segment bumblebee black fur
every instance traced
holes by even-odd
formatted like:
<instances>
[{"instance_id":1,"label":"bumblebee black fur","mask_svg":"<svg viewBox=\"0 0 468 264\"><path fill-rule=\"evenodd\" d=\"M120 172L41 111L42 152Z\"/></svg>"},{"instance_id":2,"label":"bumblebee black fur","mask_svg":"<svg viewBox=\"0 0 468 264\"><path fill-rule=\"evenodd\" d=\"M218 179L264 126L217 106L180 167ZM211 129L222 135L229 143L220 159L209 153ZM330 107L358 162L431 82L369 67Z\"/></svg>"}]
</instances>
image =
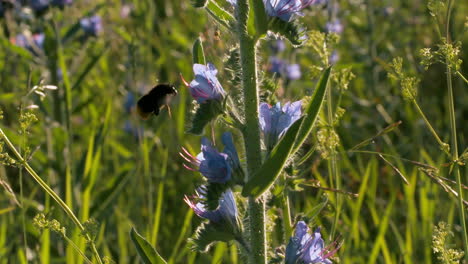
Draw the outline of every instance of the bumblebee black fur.
<instances>
[{"instance_id":1,"label":"bumblebee black fur","mask_svg":"<svg viewBox=\"0 0 468 264\"><path fill-rule=\"evenodd\" d=\"M152 114L158 115L160 111L164 106L168 104L173 96L177 95L177 91L174 85L168 84L159 84L151 89L151 91L139 99L137 103L137 112L140 117L144 119L148 119Z\"/></svg>"}]
</instances>

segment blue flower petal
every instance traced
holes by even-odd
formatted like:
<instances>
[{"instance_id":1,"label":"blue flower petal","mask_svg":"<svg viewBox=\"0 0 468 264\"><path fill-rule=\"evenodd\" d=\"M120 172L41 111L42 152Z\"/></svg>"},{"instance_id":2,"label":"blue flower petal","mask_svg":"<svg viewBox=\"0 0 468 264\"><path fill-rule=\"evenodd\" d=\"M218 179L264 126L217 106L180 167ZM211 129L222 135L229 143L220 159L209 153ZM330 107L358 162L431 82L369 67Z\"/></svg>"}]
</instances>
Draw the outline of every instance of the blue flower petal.
<instances>
[{"instance_id":1,"label":"blue flower petal","mask_svg":"<svg viewBox=\"0 0 468 264\"><path fill-rule=\"evenodd\" d=\"M214 65L210 63L206 64L208 65L196 64L193 65L193 70L195 75L195 79L189 84L191 95L196 99L198 103L202 103L208 100L220 100L224 97L225 92L218 80L216 76L218 72Z\"/></svg>"},{"instance_id":2,"label":"blue flower petal","mask_svg":"<svg viewBox=\"0 0 468 264\"><path fill-rule=\"evenodd\" d=\"M232 134L228 132L224 132L222 136L222 141L225 147L223 151L223 153L226 153L229 157L232 162L232 164L230 164L234 167L240 166L240 162L237 151L234 144L232 137Z\"/></svg>"},{"instance_id":3,"label":"blue flower petal","mask_svg":"<svg viewBox=\"0 0 468 264\"><path fill-rule=\"evenodd\" d=\"M286 103L282 108L279 102L276 105L272 107L264 103L260 104L259 117L260 126L265 138L265 143L268 148L272 148L276 143L279 137L281 137L293 123L299 119L301 115L301 101L297 101L292 103Z\"/></svg>"},{"instance_id":4,"label":"blue flower petal","mask_svg":"<svg viewBox=\"0 0 468 264\"><path fill-rule=\"evenodd\" d=\"M203 159L200 159L199 171L204 176L211 182L220 183L225 183L231 179L232 170L230 165L228 161L228 155L224 153L219 153L212 145L210 141L206 138L202 138L202 147Z\"/></svg>"}]
</instances>

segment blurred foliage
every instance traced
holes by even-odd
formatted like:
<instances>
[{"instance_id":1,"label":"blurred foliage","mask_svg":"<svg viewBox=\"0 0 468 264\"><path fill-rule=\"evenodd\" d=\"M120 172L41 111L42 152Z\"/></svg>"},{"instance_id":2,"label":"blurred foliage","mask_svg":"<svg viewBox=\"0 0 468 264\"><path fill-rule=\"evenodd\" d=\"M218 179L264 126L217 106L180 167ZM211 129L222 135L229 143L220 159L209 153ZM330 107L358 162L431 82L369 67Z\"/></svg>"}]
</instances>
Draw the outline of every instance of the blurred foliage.
<instances>
[{"instance_id":1,"label":"blurred foliage","mask_svg":"<svg viewBox=\"0 0 468 264\"><path fill-rule=\"evenodd\" d=\"M202 180L201 176L183 168L179 152L183 145L194 155L199 152L200 138L187 132L190 128L191 97L180 81L179 74L192 79L192 44L198 38L202 39L207 62L217 65L221 82L226 91L239 84L233 63L237 58L236 41L230 32L200 9L193 8L191 1L137 0L75 0L73 4L62 9L54 7L38 15L30 9L6 9L0 21L0 106L3 112L1 126L38 173L70 206L82 222L95 219L95 239L99 252L118 263L139 263L137 253L130 240L130 230L134 226L169 263L241 263L235 245L218 244L207 254L192 252L186 242L199 222L183 201L184 195L192 193ZM451 33L457 45L449 46L441 43L426 1L386 0L329 0L340 7L332 12L331 4L308 8L300 22L318 34L325 31L331 16L338 17L345 28L333 48L339 57L335 67L334 95L342 109L333 134L315 131L298 155L308 157L295 167L295 179L301 177L305 182L318 181L321 187L331 187L323 147L309 155L321 141L333 139L333 148L337 148L343 191L359 194L358 198L345 197L336 230L345 241L338 254L341 263L437 263L432 250L433 226L441 220L453 226L453 243L460 249L462 244L455 199L418 168L422 165L395 157L417 161L441 169L440 175L448 175L447 160L411 103L403 99L400 85L387 76L393 58L402 57L405 62L401 70L419 79L417 101L445 143L450 135L444 67L436 61L426 72L420 62L420 50L428 48L442 53L449 49L459 49L457 54L463 63L455 62L453 66L466 75L468 70L466 17L468 2L458 1L452 15ZM41 213L66 230L69 238L84 249L86 242L59 207L19 168L1 166L0 175L0 263L83 263L83 259L60 236L34 227L34 217ZM323 69L324 54L319 54L309 47L295 49L289 42L281 57L300 65L303 73L301 79L289 81L267 72L271 39L260 45L260 66L269 93L265 97L293 101L312 94L316 81L314 69ZM171 117L165 110L145 122L137 117L134 106L136 99L159 82L175 83L179 90L171 105ZM292 215L309 217L329 192L303 183L291 190ZM461 150L468 146L468 92L462 80L454 76L455 101ZM364 150L385 153L410 183L406 186L391 166L375 154L346 151L400 120L402 124L392 132L372 139ZM45 32L44 48L31 51L13 44L16 34ZM330 203L321 210L320 215L312 217L315 225L323 226L326 240L334 239L327 232L335 218L334 195L329 195ZM96 36L86 36L80 28L79 19L98 13L102 17L103 31ZM269 226L271 245L276 248L285 243L277 217L282 213L271 209ZM42 80L59 88L46 92L45 98L28 92ZM38 122L24 113L31 104L39 106L33 110ZM220 122L216 135L229 128ZM225 1L217 1L228 10L233 11ZM468 170L462 166L462 174L466 182ZM278 202L273 191L270 205Z\"/></svg>"}]
</instances>

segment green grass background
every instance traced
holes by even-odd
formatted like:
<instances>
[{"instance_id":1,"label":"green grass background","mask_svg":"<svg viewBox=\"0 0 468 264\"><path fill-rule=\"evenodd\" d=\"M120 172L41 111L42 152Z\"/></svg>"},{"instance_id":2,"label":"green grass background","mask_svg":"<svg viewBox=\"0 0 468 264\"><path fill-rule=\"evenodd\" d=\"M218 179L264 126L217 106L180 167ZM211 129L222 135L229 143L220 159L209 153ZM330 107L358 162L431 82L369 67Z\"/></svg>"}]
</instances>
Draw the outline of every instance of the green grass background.
<instances>
[{"instance_id":1,"label":"green grass background","mask_svg":"<svg viewBox=\"0 0 468 264\"><path fill-rule=\"evenodd\" d=\"M200 221L183 202L183 195L192 193L202 181L201 176L183 168L178 152L183 145L194 153L199 151L200 137L185 133L190 123L191 99L187 89L181 85L179 73L192 80L191 45L199 35L203 39L206 57L220 69L219 79L227 91L233 89L223 77L223 58L228 48L237 44L234 35L218 25L202 10L193 9L189 1L140 0L126 1L135 7L128 18L120 18L121 1L88 1L82 0L63 10L54 9L44 16L20 23L10 19L0 20L0 104L5 116L0 125L17 146L29 146L34 152L29 162L43 179L67 202L82 221L94 217L100 224L96 241L99 252L119 263L140 263L128 232L134 227L153 244L170 263L243 263L234 245L219 243L207 254L192 252L186 242ZM441 168L442 175L447 176L449 168L440 166L447 161L411 103L402 100L399 86L387 77L386 64L399 55L404 58L406 71L421 78L418 101L444 142L451 142L444 66L436 65L424 72L418 64L420 47L434 47L438 38L425 1L387 0L340 1L338 16L345 28L337 49L341 58L336 68L351 66L356 77L342 97L341 106L347 110L337 129L341 142L338 160L343 190L359 194L358 198L344 197L337 231L345 241L338 254L340 263L436 263L431 247L432 227L441 220L453 225L453 246L462 248L456 200L418 170L417 166L399 159L389 158L409 181L407 186L390 166L374 154L345 152L397 120L402 122L398 129L377 139L365 149L421 162ZM42 211L47 217L58 219L67 229L68 236L83 249L85 245L79 233L60 208L43 192L26 172L22 172L22 196L19 169L1 166L0 179L10 185L22 207L15 203L12 195L0 187L0 263L83 263L82 259L61 237L47 231L42 233L31 224L34 216ZM124 104L128 91L137 95L151 88L156 82L169 82L178 84L179 94L171 105L172 118L165 112L147 121L125 111ZM306 186L303 191L294 193L291 198L293 216L310 213L327 195L331 201L314 220L314 225L320 225L327 240L334 217L334 195ZM289 45L284 57L301 64L303 77L288 84L280 100L296 100L311 93L316 80L309 77L309 68L319 62L306 47L294 49ZM41 79L60 88L49 93L43 101L36 100L38 120L26 136L18 135L21 98ZM464 150L468 143L468 92L466 84L454 77L455 101L460 150ZM36 56L11 44L9 39L25 28L47 32L45 53ZM83 41L79 33L70 34L80 18L94 10L103 17L104 31L100 36ZM327 162L315 154L299 168L301 177L319 180L322 186L328 186ZM465 25L468 2L456 1L453 12L452 33L466 51L468 35ZM301 20L309 28L323 31L327 18L326 10L307 10ZM285 243L277 231L281 212L271 205L270 238L273 249ZM261 68L265 69L270 51L266 42L259 49ZM124 130L126 121L145 131L143 137L138 138ZM57 79L56 69L69 73L61 81ZM311 137L302 153L315 144L315 137ZM462 166L462 178L468 183L468 170ZM228 128L218 123L217 135ZM57 47L57 36L68 41ZM468 64L463 62L461 72L468 73ZM235 135L236 144L241 147L240 135ZM462 51L461 58L467 62L468 55Z\"/></svg>"}]
</instances>

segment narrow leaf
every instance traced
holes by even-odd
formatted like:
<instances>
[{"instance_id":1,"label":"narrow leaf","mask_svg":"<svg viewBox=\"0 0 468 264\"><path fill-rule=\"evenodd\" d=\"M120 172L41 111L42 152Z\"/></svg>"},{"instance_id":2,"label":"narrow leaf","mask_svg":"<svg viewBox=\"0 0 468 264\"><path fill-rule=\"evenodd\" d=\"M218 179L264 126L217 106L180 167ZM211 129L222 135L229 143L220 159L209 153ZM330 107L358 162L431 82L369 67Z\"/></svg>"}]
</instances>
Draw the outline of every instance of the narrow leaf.
<instances>
[{"instance_id":1,"label":"narrow leaf","mask_svg":"<svg viewBox=\"0 0 468 264\"><path fill-rule=\"evenodd\" d=\"M201 38L197 38L193 45L192 55L193 57L193 64L201 64L205 65L206 64L205 59L204 51L202 43Z\"/></svg>"},{"instance_id":2,"label":"narrow leaf","mask_svg":"<svg viewBox=\"0 0 468 264\"><path fill-rule=\"evenodd\" d=\"M218 228L213 224L207 223L203 223L198 227L193 236L189 239L188 243L193 251L207 252L210 248L213 243L218 242L228 242L234 240L234 238L232 234L228 232L224 232L223 228Z\"/></svg>"},{"instance_id":3,"label":"narrow leaf","mask_svg":"<svg viewBox=\"0 0 468 264\"><path fill-rule=\"evenodd\" d=\"M79 75L79 76L75 82L72 87L72 90L76 90L81 84L94 67L98 64L97 63L105 52L107 51L107 48L105 47L100 50L95 54L93 56L89 62L83 70Z\"/></svg>"},{"instance_id":4,"label":"narrow leaf","mask_svg":"<svg viewBox=\"0 0 468 264\"><path fill-rule=\"evenodd\" d=\"M261 0L251 0L251 6L253 6L253 10L255 21L256 34L260 37L265 34L267 33L268 27L268 21L265 9L264 2Z\"/></svg>"},{"instance_id":5,"label":"narrow leaf","mask_svg":"<svg viewBox=\"0 0 468 264\"><path fill-rule=\"evenodd\" d=\"M145 264L165 264L167 263L152 246L148 241L139 234L137 232L133 227L130 234L132 241L135 246L137 250L138 255L139 255Z\"/></svg>"},{"instance_id":6,"label":"narrow leaf","mask_svg":"<svg viewBox=\"0 0 468 264\"><path fill-rule=\"evenodd\" d=\"M228 12L219 6L216 2L212 1L209 1L205 8L212 17L219 23L231 30L233 25L235 24L235 20L233 16Z\"/></svg>"},{"instance_id":7,"label":"narrow leaf","mask_svg":"<svg viewBox=\"0 0 468 264\"><path fill-rule=\"evenodd\" d=\"M308 136L312 129L322 106L324 99L331 70L331 66L325 70L325 71L317 84L316 88L309 104L306 110L306 116L300 128L292 153L293 155L299 149Z\"/></svg>"},{"instance_id":8,"label":"narrow leaf","mask_svg":"<svg viewBox=\"0 0 468 264\"><path fill-rule=\"evenodd\" d=\"M273 32L281 35L290 41L291 44L297 47L302 45L307 39L306 31L304 27L296 21L287 22L275 17L269 20L271 21L268 23L269 29Z\"/></svg>"},{"instance_id":9,"label":"narrow leaf","mask_svg":"<svg viewBox=\"0 0 468 264\"><path fill-rule=\"evenodd\" d=\"M280 141L271 152L270 155L260 168L246 184L243 189L242 195L246 197L249 196L258 197L262 194L273 184L283 168L290 154L299 131L299 129L305 118L304 115L292 125Z\"/></svg>"},{"instance_id":10,"label":"narrow leaf","mask_svg":"<svg viewBox=\"0 0 468 264\"><path fill-rule=\"evenodd\" d=\"M248 15L247 26L247 31L250 36L256 36L257 34L255 23L256 23L255 18L255 12L252 10L254 9L249 9ZM249 6L252 6L253 2L253 0L249 0Z\"/></svg>"}]
</instances>

